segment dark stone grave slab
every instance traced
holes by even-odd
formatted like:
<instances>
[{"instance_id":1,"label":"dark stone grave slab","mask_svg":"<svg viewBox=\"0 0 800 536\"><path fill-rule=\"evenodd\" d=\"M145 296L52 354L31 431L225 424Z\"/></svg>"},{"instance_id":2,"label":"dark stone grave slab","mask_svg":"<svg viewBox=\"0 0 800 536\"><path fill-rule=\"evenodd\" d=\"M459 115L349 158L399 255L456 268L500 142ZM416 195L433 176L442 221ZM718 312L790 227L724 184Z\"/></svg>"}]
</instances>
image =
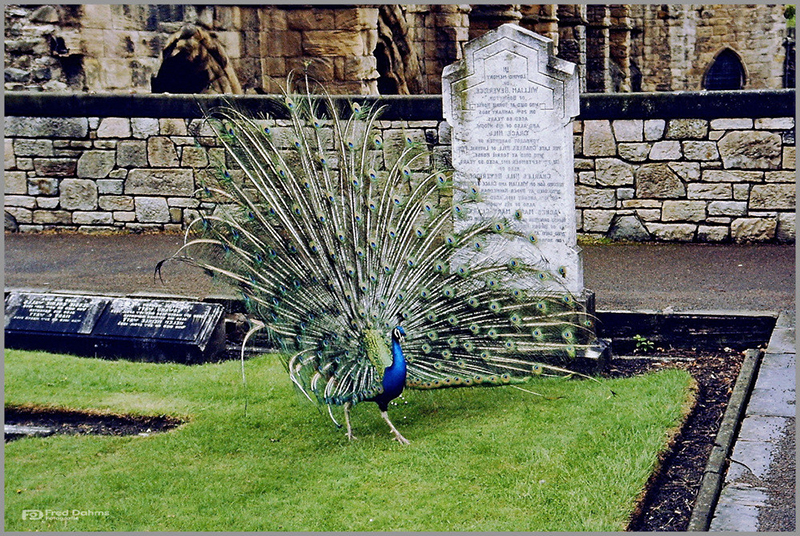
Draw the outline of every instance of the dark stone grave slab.
<instances>
[{"instance_id":1,"label":"dark stone grave slab","mask_svg":"<svg viewBox=\"0 0 800 536\"><path fill-rule=\"evenodd\" d=\"M195 364L224 359L225 346L224 309L221 305L186 301L19 292L10 292L5 300L5 344L7 348L51 351L89 357L118 358L149 362L172 362Z\"/></svg>"}]
</instances>

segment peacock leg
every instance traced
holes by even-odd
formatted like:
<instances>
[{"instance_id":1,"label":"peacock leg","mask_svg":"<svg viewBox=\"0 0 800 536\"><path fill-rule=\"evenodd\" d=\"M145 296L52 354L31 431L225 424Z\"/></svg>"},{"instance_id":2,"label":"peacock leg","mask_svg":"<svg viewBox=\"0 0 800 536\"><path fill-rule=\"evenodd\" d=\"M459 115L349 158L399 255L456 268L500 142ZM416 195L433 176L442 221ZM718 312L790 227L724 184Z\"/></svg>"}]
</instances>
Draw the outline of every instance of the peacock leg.
<instances>
[{"instance_id":1,"label":"peacock leg","mask_svg":"<svg viewBox=\"0 0 800 536\"><path fill-rule=\"evenodd\" d=\"M396 440L400 443L405 445L410 444L409 440L403 437L400 433L395 427L390 420L386 411L381 411L381 415L387 423L394 434Z\"/></svg>"},{"instance_id":2,"label":"peacock leg","mask_svg":"<svg viewBox=\"0 0 800 536\"><path fill-rule=\"evenodd\" d=\"M352 404L349 402L344 403L344 410L346 426L347 430L346 437L350 440L356 439L352 433L352 429L351 427L349 411Z\"/></svg>"}]
</instances>

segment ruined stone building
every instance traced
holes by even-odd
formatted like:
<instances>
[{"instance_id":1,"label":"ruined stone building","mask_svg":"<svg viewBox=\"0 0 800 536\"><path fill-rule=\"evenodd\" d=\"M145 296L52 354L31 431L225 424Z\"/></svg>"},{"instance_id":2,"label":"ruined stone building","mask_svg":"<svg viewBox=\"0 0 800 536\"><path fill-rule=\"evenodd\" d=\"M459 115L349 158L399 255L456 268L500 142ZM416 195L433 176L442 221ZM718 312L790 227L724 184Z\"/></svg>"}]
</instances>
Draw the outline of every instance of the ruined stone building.
<instances>
[{"instance_id":1,"label":"ruined stone building","mask_svg":"<svg viewBox=\"0 0 800 536\"><path fill-rule=\"evenodd\" d=\"M443 67L459 59L465 42L509 21L551 38L560 57L578 64L583 92L608 92L778 88L794 86L794 28L788 28L783 5L637 5L479 5L362 5L336 6L286 5L5 5L5 89L94 91L272 93L290 71L308 72L336 93L369 94L439 94Z\"/></svg>"}]
</instances>

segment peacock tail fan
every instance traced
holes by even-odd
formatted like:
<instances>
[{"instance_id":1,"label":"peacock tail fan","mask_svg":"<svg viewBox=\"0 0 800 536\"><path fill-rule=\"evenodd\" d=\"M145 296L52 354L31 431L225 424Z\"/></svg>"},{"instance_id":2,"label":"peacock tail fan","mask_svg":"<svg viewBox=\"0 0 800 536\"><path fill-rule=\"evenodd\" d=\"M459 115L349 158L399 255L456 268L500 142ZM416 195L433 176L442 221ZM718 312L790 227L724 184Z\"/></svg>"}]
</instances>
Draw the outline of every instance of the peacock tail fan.
<instances>
[{"instance_id":1,"label":"peacock tail fan","mask_svg":"<svg viewBox=\"0 0 800 536\"><path fill-rule=\"evenodd\" d=\"M532 239L520 227L519 218L485 214L485 200L477 188L456 188L450 172L427 168L431 153L408 137L401 147L387 151L376 129L380 109L356 103L343 110L324 91L288 92L278 99L285 118L252 118L227 106L208 111L207 120L225 151L225 158L215 163L213 176L197 192L201 198L212 199L219 205L212 215L202 215L188 226L185 245L173 256L230 281L239 291L249 314L264 324L268 338L285 352L285 365L293 382L309 399L326 404L355 403L379 394L389 349L388 333L401 323L409 335L403 349L408 362L408 386L419 388L506 382L512 377L560 371L570 358L595 341L590 318L570 294L551 292L560 275L549 272Z\"/></svg>"}]
</instances>

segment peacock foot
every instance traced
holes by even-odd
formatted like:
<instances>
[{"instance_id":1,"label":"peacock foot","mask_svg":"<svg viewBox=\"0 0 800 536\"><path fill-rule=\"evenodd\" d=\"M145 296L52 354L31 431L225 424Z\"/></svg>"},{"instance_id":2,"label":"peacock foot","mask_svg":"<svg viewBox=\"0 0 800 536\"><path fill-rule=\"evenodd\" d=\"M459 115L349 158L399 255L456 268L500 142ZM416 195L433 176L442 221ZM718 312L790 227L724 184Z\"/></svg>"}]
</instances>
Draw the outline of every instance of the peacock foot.
<instances>
[{"instance_id":1,"label":"peacock foot","mask_svg":"<svg viewBox=\"0 0 800 536\"><path fill-rule=\"evenodd\" d=\"M398 432L395 432L395 440L404 445L409 445L410 443L411 442L404 437Z\"/></svg>"},{"instance_id":2,"label":"peacock foot","mask_svg":"<svg viewBox=\"0 0 800 536\"><path fill-rule=\"evenodd\" d=\"M348 440L352 441L357 439L356 436L353 435L352 432L348 432L347 434L346 432L346 436Z\"/></svg>"}]
</instances>

